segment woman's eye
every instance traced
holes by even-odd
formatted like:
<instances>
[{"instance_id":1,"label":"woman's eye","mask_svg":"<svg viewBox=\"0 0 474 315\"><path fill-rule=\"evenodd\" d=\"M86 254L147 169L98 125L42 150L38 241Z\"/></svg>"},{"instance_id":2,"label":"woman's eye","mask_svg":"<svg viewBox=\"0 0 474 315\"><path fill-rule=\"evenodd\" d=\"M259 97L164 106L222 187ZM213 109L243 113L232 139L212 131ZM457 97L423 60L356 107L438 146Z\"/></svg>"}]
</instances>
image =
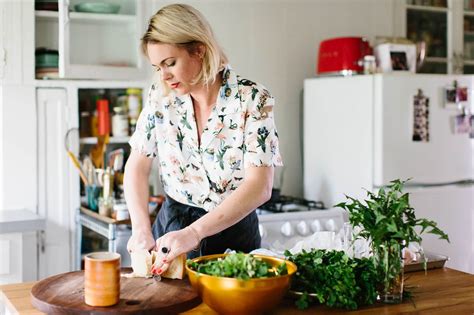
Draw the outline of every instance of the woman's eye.
<instances>
[{"instance_id":1,"label":"woman's eye","mask_svg":"<svg viewBox=\"0 0 474 315\"><path fill-rule=\"evenodd\" d=\"M170 67L174 66L176 62L174 61L169 64L166 65L169 67Z\"/></svg>"},{"instance_id":2,"label":"woman's eye","mask_svg":"<svg viewBox=\"0 0 474 315\"><path fill-rule=\"evenodd\" d=\"M160 72L160 68L159 67L155 67L155 71L158 72Z\"/></svg>"}]
</instances>

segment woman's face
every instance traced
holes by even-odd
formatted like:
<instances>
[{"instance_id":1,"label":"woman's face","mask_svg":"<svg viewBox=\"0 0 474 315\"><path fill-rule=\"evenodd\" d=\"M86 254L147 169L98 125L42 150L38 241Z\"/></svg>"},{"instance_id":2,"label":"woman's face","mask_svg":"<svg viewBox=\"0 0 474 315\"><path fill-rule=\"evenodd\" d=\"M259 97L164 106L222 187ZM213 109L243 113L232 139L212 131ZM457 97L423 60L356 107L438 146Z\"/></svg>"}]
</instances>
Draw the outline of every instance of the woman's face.
<instances>
[{"instance_id":1,"label":"woman's face","mask_svg":"<svg viewBox=\"0 0 474 315\"><path fill-rule=\"evenodd\" d=\"M186 94L191 92L195 86L191 84L193 80L199 73L201 69L202 63L201 59L198 54L190 54L186 49L174 46L175 45L160 43L148 43L147 46L148 57L153 67L160 72L163 82L168 85L170 89L174 90L177 94L181 95Z\"/></svg>"}]
</instances>

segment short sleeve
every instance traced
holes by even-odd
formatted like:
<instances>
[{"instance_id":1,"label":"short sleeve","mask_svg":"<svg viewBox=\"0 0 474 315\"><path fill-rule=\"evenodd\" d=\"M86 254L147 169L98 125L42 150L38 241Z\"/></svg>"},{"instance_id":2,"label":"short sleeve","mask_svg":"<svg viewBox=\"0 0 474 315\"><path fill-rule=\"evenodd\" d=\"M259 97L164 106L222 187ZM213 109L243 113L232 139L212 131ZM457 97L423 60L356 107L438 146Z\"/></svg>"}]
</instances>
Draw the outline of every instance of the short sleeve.
<instances>
[{"instance_id":1,"label":"short sleeve","mask_svg":"<svg viewBox=\"0 0 474 315\"><path fill-rule=\"evenodd\" d=\"M249 96L250 99L247 108L244 139L244 168L255 166L283 166L279 148L279 142L277 130L275 125L273 112L274 106L274 99L265 88L253 88L252 95Z\"/></svg>"},{"instance_id":2,"label":"short sleeve","mask_svg":"<svg viewBox=\"0 0 474 315\"><path fill-rule=\"evenodd\" d=\"M136 125L136 129L131 138L129 142L132 149L137 151L143 155L152 158L156 157L158 153L157 147L156 134L156 127L155 112L156 112L154 104L156 103L153 99L155 93L153 93L155 87L153 84L149 91L148 96L147 102L140 114Z\"/></svg>"}]
</instances>

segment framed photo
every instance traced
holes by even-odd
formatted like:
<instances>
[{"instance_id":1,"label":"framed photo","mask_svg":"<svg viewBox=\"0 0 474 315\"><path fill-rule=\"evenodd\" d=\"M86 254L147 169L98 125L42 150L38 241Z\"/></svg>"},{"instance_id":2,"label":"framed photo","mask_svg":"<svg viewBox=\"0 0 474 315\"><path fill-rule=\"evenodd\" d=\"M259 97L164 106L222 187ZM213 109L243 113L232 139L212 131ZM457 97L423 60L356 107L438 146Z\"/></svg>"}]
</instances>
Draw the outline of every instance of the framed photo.
<instances>
[{"instance_id":1,"label":"framed photo","mask_svg":"<svg viewBox=\"0 0 474 315\"><path fill-rule=\"evenodd\" d=\"M416 46L413 44L404 44L386 43L377 45L374 49L374 53L376 57L378 66L383 72L406 71L415 73L416 69Z\"/></svg>"},{"instance_id":2,"label":"framed photo","mask_svg":"<svg viewBox=\"0 0 474 315\"><path fill-rule=\"evenodd\" d=\"M390 51L390 56L392 68L393 71L408 71L409 69L408 65L406 52L400 51L392 51L391 53Z\"/></svg>"}]
</instances>

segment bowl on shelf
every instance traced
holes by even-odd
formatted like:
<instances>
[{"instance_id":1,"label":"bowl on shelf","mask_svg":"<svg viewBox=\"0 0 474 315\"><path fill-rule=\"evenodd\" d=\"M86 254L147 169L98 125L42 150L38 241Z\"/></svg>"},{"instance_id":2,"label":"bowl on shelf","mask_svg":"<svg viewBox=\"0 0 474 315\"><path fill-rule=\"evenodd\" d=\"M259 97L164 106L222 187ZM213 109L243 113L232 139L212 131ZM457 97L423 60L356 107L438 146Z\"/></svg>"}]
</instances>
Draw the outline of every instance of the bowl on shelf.
<instances>
[{"instance_id":1,"label":"bowl on shelf","mask_svg":"<svg viewBox=\"0 0 474 315\"><path fill-rule=\"evenodd\" d=\"M57 50L50 49L46 48L37 48L35 52L35 62L36 68L56 68L58 67L59 55Z\"/></svg>"},{"instance_id":2,"label":"bowl on shelf","mask_svg":"<svg viewBox=\"0 0 474 315\"><path fill-rule=\"evenodd\" d=\"M214 276L200 273L193 269L186 263L186 269L191 284L198 293L202 300L211 308L219 314L259 314L268 311L277 306L288 290L290 286L291 277L295 274L297 268L295 264L289 261L279 258L260 255L252 255L259 258L271 266L271 268L276 268L284 262L286 262L288 274L273 277L263 278L254 278L245 280L234 278ZM216 254L194 258L192 262L200 263L221 258L225 258L226 254Z\"/></svg>"},{"instance_id":3,"label":"bowl on shelf","mask_svg":"<svg viewBox=\"0 0 474 315\"><path fill-rule=\"evenodd\" d=\"M109 3L95 2L89 2L87 3L80 3L74 6L75 11L78 12L90 13L111 14L117 14L120 10L120 5L116 4Z\"/></svg>"}]
</instances>

